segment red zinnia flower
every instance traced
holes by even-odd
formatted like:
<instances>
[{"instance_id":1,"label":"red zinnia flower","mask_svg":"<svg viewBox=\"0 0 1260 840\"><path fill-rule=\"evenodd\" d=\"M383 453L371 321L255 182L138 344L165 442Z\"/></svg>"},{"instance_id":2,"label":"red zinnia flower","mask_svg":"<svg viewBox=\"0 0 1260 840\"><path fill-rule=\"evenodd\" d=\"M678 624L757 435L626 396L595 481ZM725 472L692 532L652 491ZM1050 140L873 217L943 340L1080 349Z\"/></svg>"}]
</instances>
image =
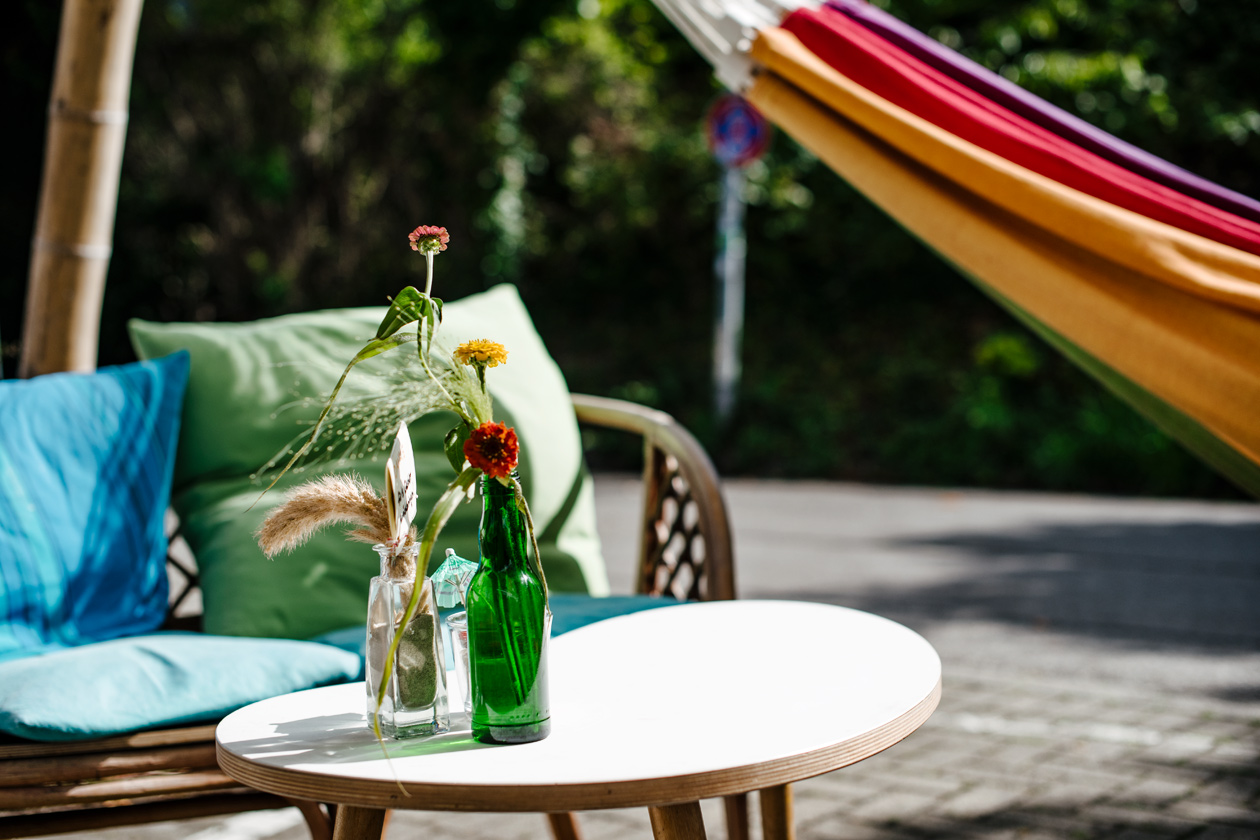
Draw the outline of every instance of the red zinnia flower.
<instances>
[{"instance_id":1,"label":"red zinnia flower","mask_svg":"<svg viewBox=\"0 0 1260 840\"><path fill-rule=\"evenodd\" d=\"M435 253L446 250L450 238L447 230L443 227L421 225L409 234L410 247L414 250L423 253Z\"/></svg>"},{"instance_id":2,"label":"red zinnia flower","mask_svg":"<svg viewBox=\"0 0 1260 840\"><path fill-rule=\"evenodd\" d=\"M507 477L517 465L519 450L518 440L514 429L501 423L487 422L475 429L465 443L463 449L465 456L473 467L481 470L491 478Z\"/></svg>"}]
</instances>

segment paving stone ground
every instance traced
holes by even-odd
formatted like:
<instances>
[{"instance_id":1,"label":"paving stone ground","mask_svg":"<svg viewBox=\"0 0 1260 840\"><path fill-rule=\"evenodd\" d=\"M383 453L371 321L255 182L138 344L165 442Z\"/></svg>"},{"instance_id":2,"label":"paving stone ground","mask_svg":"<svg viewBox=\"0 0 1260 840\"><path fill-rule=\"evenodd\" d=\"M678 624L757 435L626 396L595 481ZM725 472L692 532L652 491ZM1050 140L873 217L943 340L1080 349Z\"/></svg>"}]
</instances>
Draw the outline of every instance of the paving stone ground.
<instances>
[{"instance_id":1,"label":"paving stone ground","mask_svg":"<svg viewBox=\"0 0 1260 840\"><path fill-rule=\"evenodd\" d=\"M740 592L747 597L786 597L835 603L885 614L922 633L940 651L945 669L943 701L928 723L900 744L862 763L795 785L795 816L799 840L1173 840L1258 840L1260 836L1260 509L1253 505L869 487L820 483L735 481L726 486L734 517ZM545 840L549 835L540 816L398 812L387 837L477 840ZM88 834L106 840L262 840L301 840L306 834L291 811ZM613 588L628 591L637 493L633 480L601 475L596 493ZM651 837L645 810L588 812L579 816L586 840ZM719 802L703 803L710 838L725 838Z\"/></svg>"}]
</instances>

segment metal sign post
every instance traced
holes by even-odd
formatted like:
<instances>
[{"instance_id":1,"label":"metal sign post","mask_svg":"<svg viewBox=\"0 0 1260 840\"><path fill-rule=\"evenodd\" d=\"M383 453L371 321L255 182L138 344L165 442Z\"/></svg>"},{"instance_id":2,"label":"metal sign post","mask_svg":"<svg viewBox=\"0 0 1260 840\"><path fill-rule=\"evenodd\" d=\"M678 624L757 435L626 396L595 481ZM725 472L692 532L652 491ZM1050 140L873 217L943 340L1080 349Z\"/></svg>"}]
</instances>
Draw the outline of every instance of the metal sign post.
<instances>
[{"instance_id":1,"label":"metal sign post","mask_svg":"<svg viewBox=\"0 0 1260 840\"><path fill-rule=\"evenodd\" d=\"M714 269L717 285L713 361L714 391L714 405L719 425L725 425L733 411L742 371L741 350L744 319L746 242L743 227L745 205L743 191L746 177L742 168L727 165L723 170L717 232L717 250Z\"/></svg>"},{"instance_id":2,"label":"metal sign post","mask_svg":"<svg viewBox=\"0 0 1260 840\"><path fill-rule=\"evenodd\" d=\"M719 426L725 426L733 412L741 376L741 350L744 319L746 243L743 224L745 205L743 195L746 176L743 168L763 154L769 142L769 124L746 100L734 94L727 94L716 102L708 116L708 135L711 151L723 166L723 172L717 229L717 245L715 262L716 294L713 364L715 413Z\"/></svg>"}]
</instances>

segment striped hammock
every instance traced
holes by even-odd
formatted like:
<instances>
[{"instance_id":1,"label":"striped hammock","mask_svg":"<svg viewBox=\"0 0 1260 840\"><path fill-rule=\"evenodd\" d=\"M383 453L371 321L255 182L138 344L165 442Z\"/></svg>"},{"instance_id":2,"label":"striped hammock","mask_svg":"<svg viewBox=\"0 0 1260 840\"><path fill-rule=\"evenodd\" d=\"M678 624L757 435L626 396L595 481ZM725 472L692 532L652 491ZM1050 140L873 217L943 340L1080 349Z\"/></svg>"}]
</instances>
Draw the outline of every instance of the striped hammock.
<instances>
[{"instance_id":1,"label":"striped hammock","mask_svg":"<svg viewBox=\"0 0 1260 840\"><path fill-rule=\"evenodd\" d=\"M950 50L862 0L834 0L819 8L790 0L655 0L707 59L725 85L742 93L769 118L1043 338L1238 485L1260 497L1260 202L1206 181L1100 131Z\"/></svg>"}]
</instances>

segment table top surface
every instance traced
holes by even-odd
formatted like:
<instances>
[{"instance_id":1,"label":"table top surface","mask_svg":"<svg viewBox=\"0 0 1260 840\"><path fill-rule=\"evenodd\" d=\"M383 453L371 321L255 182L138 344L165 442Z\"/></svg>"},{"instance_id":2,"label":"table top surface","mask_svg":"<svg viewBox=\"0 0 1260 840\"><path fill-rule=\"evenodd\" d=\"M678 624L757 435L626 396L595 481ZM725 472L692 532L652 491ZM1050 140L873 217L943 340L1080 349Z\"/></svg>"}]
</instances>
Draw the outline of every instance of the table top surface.
<instances>
[{"instance_id":1,"label":"table top surface","mask_svg":"<svg viewBox=\"0 0 1260 840\"><path fill-rule=\"evenodd\" d=\"M434 810L552 811L670 804L757 790L818 775L868 757L901 740L925 721L939 701L941 666L937 654L920 635L885 618L841 607L789 601L731 601L687 604L608 619L553 639L550 652L551 736L529 745L491 746L472 741L462 712L451 717L465 728L430 738L385 742L388 760L366 724L364 685L359 683L300 692L256 703L228 715L217 728L219 764L230 776L255 788L292 797L370 807Z\"/></svg>"}]
</instances>

